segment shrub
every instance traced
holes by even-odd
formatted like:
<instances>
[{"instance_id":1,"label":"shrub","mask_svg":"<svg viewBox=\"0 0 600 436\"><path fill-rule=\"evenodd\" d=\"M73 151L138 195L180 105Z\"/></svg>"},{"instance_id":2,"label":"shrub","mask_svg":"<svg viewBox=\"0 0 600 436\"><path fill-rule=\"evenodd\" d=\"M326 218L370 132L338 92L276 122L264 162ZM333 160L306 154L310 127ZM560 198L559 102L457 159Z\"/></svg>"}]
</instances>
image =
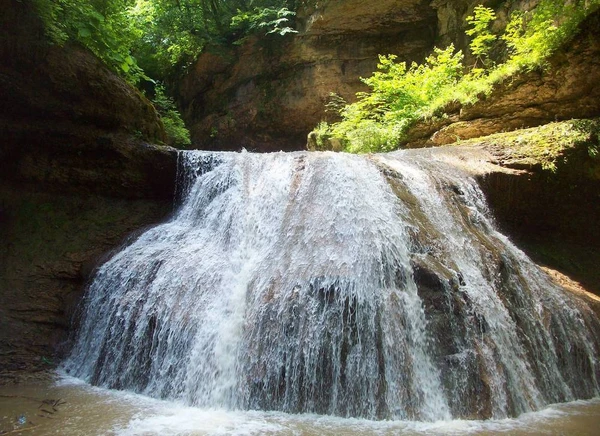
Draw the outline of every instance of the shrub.
<instances>
[{"instance_id":1,"label":"shrub","mask_svg":"<svg viewBox=\"0 0 600 436\"><path fill-rule=\"evenodd\" d=\"M184 123L172 99L166 95L164 87L158 83L155 87L155 95L153 99L153 103L159 114L163 123L167 137L167 144L177 148L186 148L191 145L191 141L189 132Z\"/></svg>"},{"instance_id":2,"label":"shrub","mask_svg":"<svg viewBox=\"0 0 600 436\"><path fill-rule=\"evenodd\" d=\"M474 37L470 45L471 53L479 59L485 65L489 63L489 53L493 44L496 40L497 36L493 34L489 28L491 23L496 19L496 15L492 9L479 5L474 8L473 15L466 18L466 20L472 27L466 30L466 34Z\"/></svg>"},{"instance_id":3,"label":"shrub","mask_svg":"<svg viewBox=\"0 0 600 436\"><path fill-rule=\"evenodd\" d=\"M413 63L407 68L406 63L397 63L394 56L380 56L379 71L373 74L370 78L362 79L373 91L357 94L358 101L343 107L340 113L343 120L330 126L329 131L332 136L340 138L350 152L376 152L393 150L414 121L425 114L434 101L439 97L439 90L448 89L456 85L461 74L463 54L455 51L452 45L443 50L435 49L433 54L429 56L424 64Z\"/></svg>"},{"instance_id":4,"label":"shrub","mask_svg":"<svg viewBox=\"0 0 600 436\"><path fill-rule=\"evenodd\" d=\"M451 45L444 49L435 48L433 53L421 64L412 63L409 68L404 62L397 63L394 55L381 56L377 71L371 77L361 80L371 88L369 92L357 94L357 102L341 107L341 121L331 124L321 125L316 134L326 134L343 142L346 151L363 153L389 151L399 147L411 126L418 120L445 116L445 108L455 103L472 104L482 97L491 93L494 85L519 72L545 67L548 57L575 34L580 23L590 14L600 8L600 0L576 0L567 4L563 1L553 0L542 0L533 12L515 11L502 35L494 35L489 28L495 17L494 10L478 5L466 20L470 26L466 33L471 37L470 50L477 60L474 65L467 66L463 65L464 56ZM506 46L506 59L494 65L488 54L497 41L502 41Z\"/></svg>"}]
</instances>

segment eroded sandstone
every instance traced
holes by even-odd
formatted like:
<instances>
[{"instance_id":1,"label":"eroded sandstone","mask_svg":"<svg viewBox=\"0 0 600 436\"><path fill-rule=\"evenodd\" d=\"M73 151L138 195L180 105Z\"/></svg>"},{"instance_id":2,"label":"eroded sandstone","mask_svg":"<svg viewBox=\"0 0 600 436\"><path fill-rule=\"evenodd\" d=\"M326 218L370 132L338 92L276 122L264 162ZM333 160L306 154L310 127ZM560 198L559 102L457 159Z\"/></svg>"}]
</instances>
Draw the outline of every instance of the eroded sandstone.
<instances>
[{"instance_id":1,"label":"eroded sandstone","mask_svg":"<svg viewBox=\"0 0 600 436\"><path fill-rule=\"evenodd\" d=\"M118 246L134 231L161 220L171 211L177 160L176 150L151 144L164 139L164 128L152 105L137 91L109 70L90 52L77 45L56 46L48 43L41 24L27 3L2 0L0 47L0 92L3 100L0 109L0 128L3 134L0 146L0 380L11 379L15 370L48 368L55 365L86 282L103 255Z\"/></svg>"}]
</instances>

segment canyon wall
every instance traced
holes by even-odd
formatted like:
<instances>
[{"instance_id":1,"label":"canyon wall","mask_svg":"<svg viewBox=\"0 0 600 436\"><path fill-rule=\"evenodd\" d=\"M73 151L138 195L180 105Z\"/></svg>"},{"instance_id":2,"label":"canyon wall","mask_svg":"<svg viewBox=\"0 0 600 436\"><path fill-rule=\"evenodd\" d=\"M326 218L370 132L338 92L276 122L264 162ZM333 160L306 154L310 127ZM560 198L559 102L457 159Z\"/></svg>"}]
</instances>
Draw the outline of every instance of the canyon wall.
<instances>
[{"instance_id":1,"label":"canyon wall","mask_svg":"<svg viewBox=\"0 0 600 436\"><path fill-rule=\"evenodd\" d=\"M172 148L153 145L164 140L164 128L153 107L141 94L102 65L88 50L76 45L57 46L48 44L41 24L26 4L10 0L0 0L3 12L0 18L0 92L3 98L0 121L3 136L0 146L0 380L12 378L15 370L51 368L60 356L86 283L99 261L138 231L164 219L172 211L178 153ZM288 37L249 38L232 49L207 49L179 87L180 99L196 145L202 148L265 151L303 149L307 134L321 120L335 116L324 111L332 91L349 100L364 87L358 78L374 71L379 53L395 53L403 60L421 60L436 43L453 40L464 47L461 24L476 2L399 0L371 4L355 0L319 2L320 7L301 6L297 15L298 34ZM502 227L516 236L545 262L554 263L576 277L583 270L597 270L600 191L597 178L583 177L580 157L573 155L555 175L539 171L534 165L509 174L499 169L478 176ZM530 73L504 85L487 100L456 114L447 124L415 130L415 145L447 143L434 133L446 126L446 137L453 137L461 125L478 136L502 129L551 121L556 113L563 117L598 116L598 25L593 16L571 47L552 58L553 70ZM477 145L493 151L485 159L511 167L497 151L499 145L490 142ZM583 275L582 283L598 291L598 276ZM486 2L493 7L504 2Z\"/></svg>"},{"instance_id":2,"label":"canyon wall","mask_svg":"<svg viewBox=\"0 0 600 436\"><path fill-rule=\"evenodd\" d=\"M300 2L296 19L297 33L283 36L249 37L233 48L213 47L206 50L189 70L179 86L179 101L195 145L204 149L248 150L259 151L296 150L305 148L307 134L322 120L333 121L338 114L325 110L333 92L347 101L354 101L356 93L368 90L359 78L369 76L376 70L379 54L395 54L400 61L422 61L435 46L444 47L452 42L458 48L464 48L469 44L464 32L466 18L479 3L497 9L496 27L504 26L511 11L518 8L525 9L534 6L538 1L524 0L515 2L460 0L383 0L375 3L356 0L332 0L315 2L311 0Z\"/></svg>"},{"instance_id":3,"label":"canyon wall","mask_svg":"<svg viewBox=\"0 0 600 436\"><path fill-rule=\"evenodd\" d=\"M77 45L56 46L48 43L42 25L27 4L9 0L2 0L0 47L0 92L3 102L0 108L0 128L3 133L0 148L0 380L11 378L14 370L41 369L52 366L69 329L74 310L94 266L105 253L121 244L129 233L161 219L171 211L177 159L175 150L150 144L164 139L164 128L153 107L140 93L110 71L90 52Z\"/></svg>"}]
</instances>

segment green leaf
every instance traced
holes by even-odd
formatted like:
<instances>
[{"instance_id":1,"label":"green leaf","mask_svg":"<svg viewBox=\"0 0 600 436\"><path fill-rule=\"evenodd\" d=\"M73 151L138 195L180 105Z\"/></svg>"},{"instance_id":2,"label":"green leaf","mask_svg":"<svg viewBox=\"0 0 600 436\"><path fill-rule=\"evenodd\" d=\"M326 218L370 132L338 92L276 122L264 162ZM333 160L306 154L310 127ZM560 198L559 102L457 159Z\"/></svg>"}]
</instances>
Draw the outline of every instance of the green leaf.
<instances>
[{"instance_id":1,"label":"green leaf","mask_svg":"<svg viewBox=\"0 0 600 436\"><path fill-rule=\"evenodd\" d=\"M79 28L78 29L78 36L84 38L89 38L92 34L91 30L89 28L85 27L81 27Z\"/></svg>"},{"instance_id":2,"label":"green leaf","mask_svg":"<svg viewBox=\"0 0 600 436\"><path fill-rule=\"evenodd\" d=\"M104 22L105 21L105 17L101 14L98 12L94 10L93 9L90 13L90 17L91 17L100 22Z\"/></svg>"}]
</instances>

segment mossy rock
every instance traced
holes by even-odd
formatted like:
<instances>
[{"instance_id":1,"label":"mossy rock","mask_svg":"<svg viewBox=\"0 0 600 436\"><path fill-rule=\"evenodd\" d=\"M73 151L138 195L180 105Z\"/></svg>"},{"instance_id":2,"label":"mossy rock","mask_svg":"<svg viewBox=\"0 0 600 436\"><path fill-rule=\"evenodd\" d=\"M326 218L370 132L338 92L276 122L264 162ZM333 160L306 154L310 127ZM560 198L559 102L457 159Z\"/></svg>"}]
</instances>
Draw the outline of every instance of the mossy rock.
<instances>
[{"instance_id":1,"label":"mossy rock","mask_svg":"<svg viewBox=\"0 0 600 436\"><path fill-rule=\"evenodd\" d=\"M519 169L534 169L538 167L543 170L555 173L560 170L560 172L576 173L593 180L600 180L600 119L592 120L575 120L551 123L538 127L494 134L481 138L458 142L457 144L464 145L476 144L485 146L492 150L497 157L501 165Z\"/></svg>"}]
</instances>

